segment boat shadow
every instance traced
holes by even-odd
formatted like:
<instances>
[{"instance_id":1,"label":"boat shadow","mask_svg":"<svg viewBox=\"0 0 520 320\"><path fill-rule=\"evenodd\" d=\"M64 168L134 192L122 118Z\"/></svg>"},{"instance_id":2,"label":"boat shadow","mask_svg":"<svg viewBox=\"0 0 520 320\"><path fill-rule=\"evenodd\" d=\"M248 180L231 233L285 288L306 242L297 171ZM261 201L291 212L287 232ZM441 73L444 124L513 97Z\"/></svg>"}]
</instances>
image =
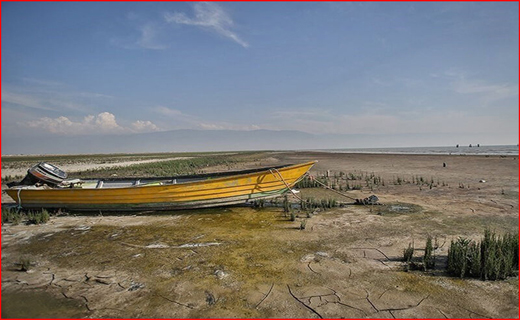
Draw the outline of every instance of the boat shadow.
<instances>
[{"instance_id":1,"label":"boat shadow","mask_svg":"<svg viewBox=\"0 0 520 320\"><path fill-rule=\"evenodd\" d=\"M211 213L220 214L231 212L231 208L250 208L255 209L249 205L235 205L233 206L205 208L189 209L165 210L141 210L143 211L129 210L128 211L122 210L72 210L50 209L46 209L51 216L65 216L69 215L80 216L165 216L188 215L207 214ZM42 211L42 209L29 209L19 208L17 204L12 202L2 202L1 206L3 210L13 210L25 213Z\"/></svg>"},{"instance_id":2,"label":"boat shadow","mask_svg":"<svg viewBox=\"0 0 520 320\"><path fill-rule=\"evenodd\" d=\"M95 211L85 211L77 210L79 211L72 210L68 212L68 214L82 216L183 216L198 215L217 214L221 214L230 213L231 211L230 206L226 207L201 208L193 209L188 209L166 210L155 210L133 211L105 211L101 210Z\"/></svg>"}]
</instances>

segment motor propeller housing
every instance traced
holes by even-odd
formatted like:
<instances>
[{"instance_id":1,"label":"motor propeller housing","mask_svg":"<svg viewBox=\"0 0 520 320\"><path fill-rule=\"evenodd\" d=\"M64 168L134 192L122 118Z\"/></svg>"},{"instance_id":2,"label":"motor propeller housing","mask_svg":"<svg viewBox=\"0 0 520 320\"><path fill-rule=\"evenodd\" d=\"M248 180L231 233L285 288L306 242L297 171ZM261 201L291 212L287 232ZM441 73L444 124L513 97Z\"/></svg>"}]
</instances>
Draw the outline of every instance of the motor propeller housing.
<instances>
[{"instance_id":1,"label":"motor propeller housing","mask_svg":"<svg viewBox=\"0 0 520 320\"><path fill-rule=\"evenodd\" d=\"M16 185L34 185L38 183L45 184L52 186L58 185L67 178L67 173L56 166L45 162L41 162L36 165L28 169L26 177Z\"/></svg>"}]
</instances>

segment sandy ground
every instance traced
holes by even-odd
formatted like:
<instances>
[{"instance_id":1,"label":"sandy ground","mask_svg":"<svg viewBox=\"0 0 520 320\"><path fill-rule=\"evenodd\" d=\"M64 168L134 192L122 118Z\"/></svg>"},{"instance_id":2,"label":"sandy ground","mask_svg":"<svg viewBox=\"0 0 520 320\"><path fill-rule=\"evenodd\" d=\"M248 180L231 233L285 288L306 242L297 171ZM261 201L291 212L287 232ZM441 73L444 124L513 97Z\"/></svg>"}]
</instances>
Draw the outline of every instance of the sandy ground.
<instances>
[{"instance_id":1,"label":"sandy ground","mask_svg":"<svg viewBox=\"0 0 520 320\"><path fill-rule=\"evenodd\" d=\"M338 154L311 152L272 153L269 163L290 163L319 160L312 172L372 173L385 181L385 185L348 192L351 197L362 198L375 193L384 206L348 206L317 212L307 220L306 230L298 230L304 215L291 222L278 207L258 209L243 207L132 215L73 215L53 217L49 223L40 226L2 225L2 317L20 315L18 295L44 293L55 299L56 316L66 308L69 317L154 318L436 318L518 318L518 277L502 281L462 280L446 276L443 271L450 240L460 237L479 239L487 226L498 233L518 232L518 159L514 157ZM436 270L405 272L401 261L403 250L412 241L416 248L423 248L427 235L437 236L439 247L436 251ZM339 200L351 201L327 190L302 189L304 197L333 197ZM395 207L414 207L413 211L378 215L379 210ZM33 265L28 272L18 272L20 257L29 258ZM433 187L409 183L418 177L436 181ZM49 307L33 305L34 314L53 315ZM75 302L64 308L63 302Z\"/></svg>"}]
</instances>

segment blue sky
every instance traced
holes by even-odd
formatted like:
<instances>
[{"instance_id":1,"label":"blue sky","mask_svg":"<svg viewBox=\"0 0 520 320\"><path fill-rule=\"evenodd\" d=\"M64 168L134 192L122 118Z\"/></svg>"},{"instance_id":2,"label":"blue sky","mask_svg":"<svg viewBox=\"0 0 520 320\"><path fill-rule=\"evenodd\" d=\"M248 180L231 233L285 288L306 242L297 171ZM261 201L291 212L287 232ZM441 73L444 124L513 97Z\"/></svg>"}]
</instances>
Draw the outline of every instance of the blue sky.
<instances>
[{"instance_id":1,"label":"blue sky","mask_svg":"<svg viewBox=\"0 0 520 320\"><path fill-rule=\"evenodd\" d=\"M2 143L16 136L37 136L127 134L180 129L281 130L297 130L318 134L442 134L456 136L486 135L488 144L518 144L518 18L518 2L450 3L428 2L332 2L125 2L2 2Z\"/></svg>"}]
</instances>

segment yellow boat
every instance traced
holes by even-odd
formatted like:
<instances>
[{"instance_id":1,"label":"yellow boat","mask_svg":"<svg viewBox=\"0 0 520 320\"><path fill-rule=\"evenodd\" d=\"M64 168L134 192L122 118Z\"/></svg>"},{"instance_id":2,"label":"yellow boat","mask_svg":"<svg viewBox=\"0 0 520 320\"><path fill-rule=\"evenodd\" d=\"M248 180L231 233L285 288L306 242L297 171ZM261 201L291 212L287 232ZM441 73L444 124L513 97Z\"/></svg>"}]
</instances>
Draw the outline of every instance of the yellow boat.
<instances>
[{"instance_id":1,"label":"yellow boat","mask_svg":"<svg viewBox=\"0 0 520 320\"><path fill-rule=\"evenodd\" d=\"M33 185L23 185L13 186L6 190L7 194L16 201L19 207L26 209L34 209L38 208L78 210L85 211L97 210L110 211L129 211L168 210L213 207L247 203L257 200L277 197L282 195L293 188L296 183L301 180L317 161L299 164L251 170L189 176L182 176L165 179L160 178L152 179L131 179L64 180L57 184L53 185L43 180ZM53 168L54 178L59 173L61 177L67 176L54 166L43 163L39 167Z\"/></svg>"}]
</instances>

